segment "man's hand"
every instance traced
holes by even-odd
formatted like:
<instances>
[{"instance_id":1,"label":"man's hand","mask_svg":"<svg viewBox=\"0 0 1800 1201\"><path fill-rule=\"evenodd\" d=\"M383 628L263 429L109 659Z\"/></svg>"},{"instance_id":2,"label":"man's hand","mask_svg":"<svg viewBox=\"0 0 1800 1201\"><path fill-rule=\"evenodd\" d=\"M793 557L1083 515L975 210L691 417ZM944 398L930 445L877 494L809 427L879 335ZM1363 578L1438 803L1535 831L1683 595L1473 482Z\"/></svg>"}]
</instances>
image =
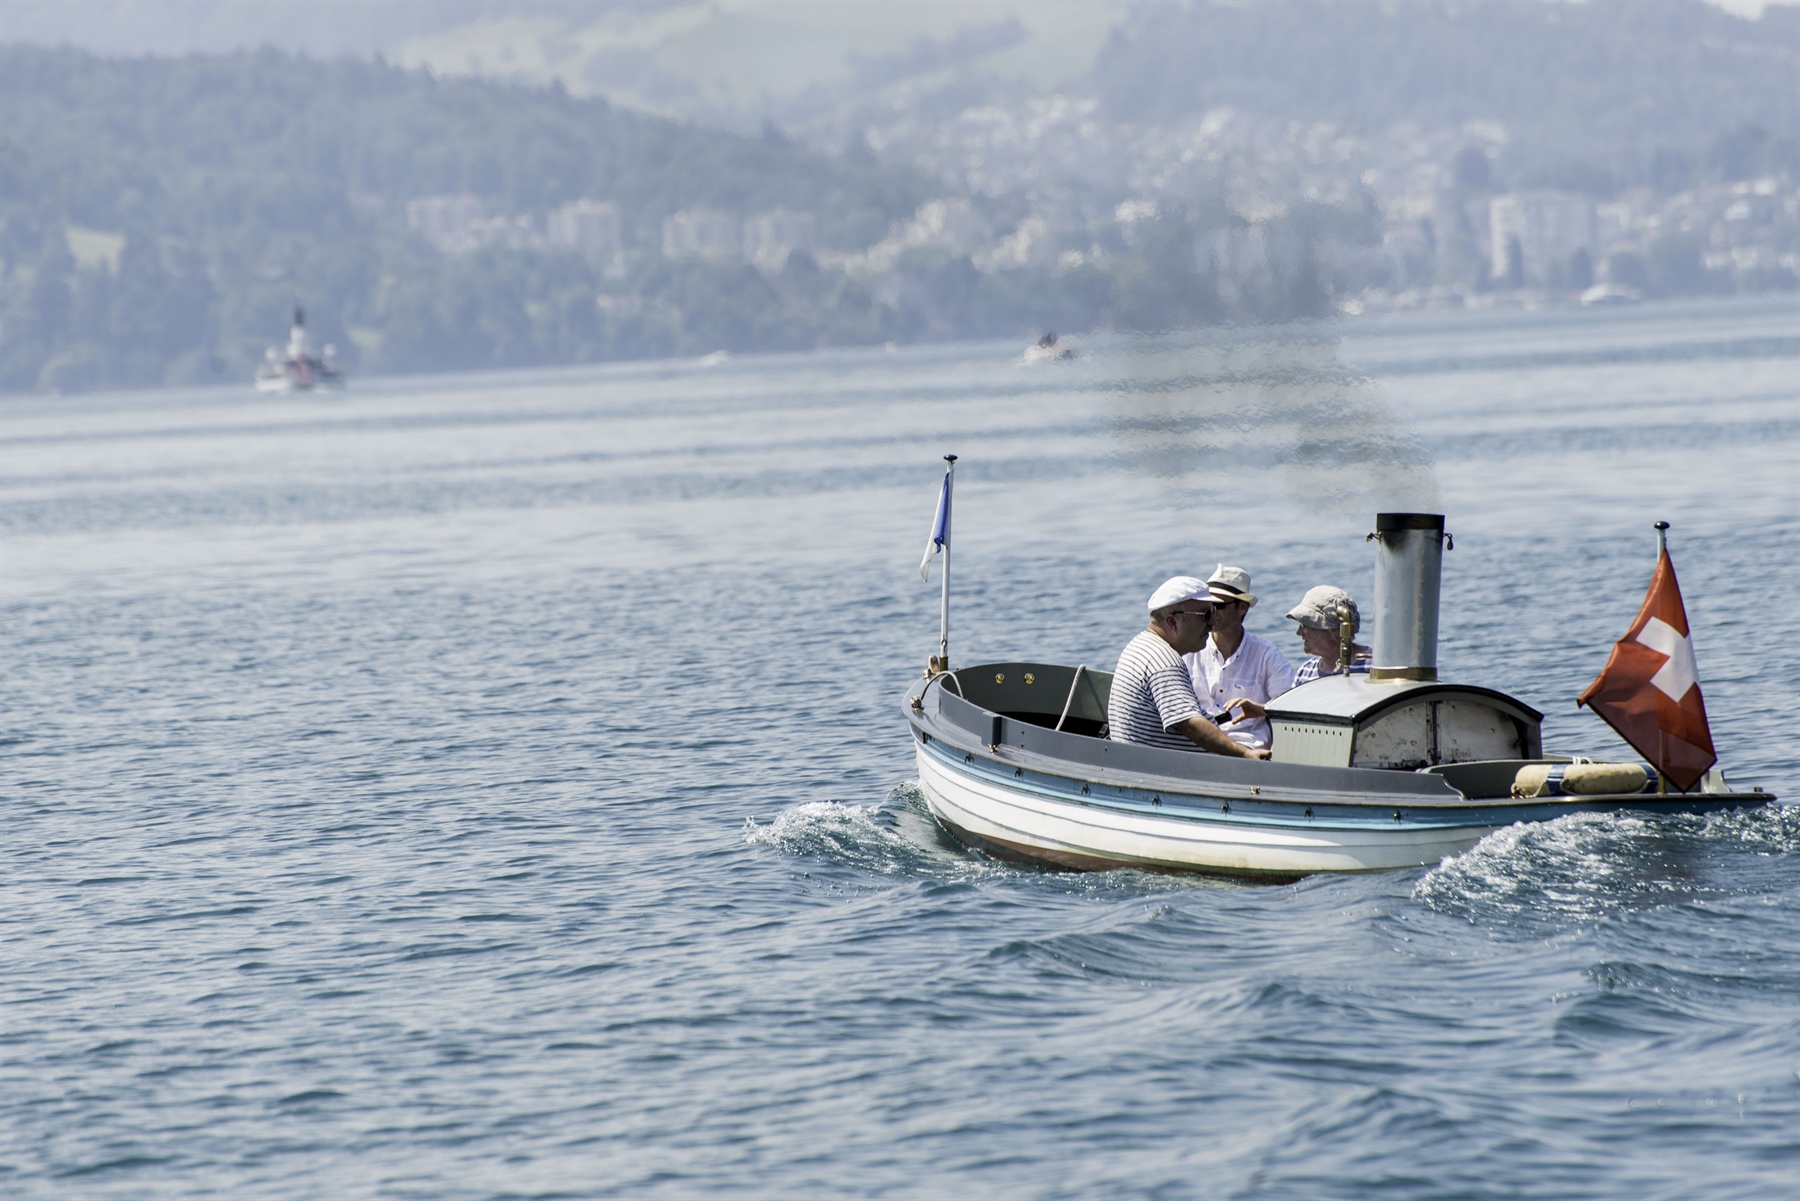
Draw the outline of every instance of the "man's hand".
<instances>
[{"instance_id":1,"label":"man's hand","mask_svg":"<svg viewBox=\"0 0 1800 1201\"><path fill-rule=\"evenodd\" d=\"M1227 711L1241 711L1243 719L1254 719L1266 717L1266 709L1262 704L1247 697L1239 697L1230 701L1226 707Z\"/></svg>"},{"instance_id":2,"label":"man's hand","mask_svg":"<svg viewBox=\"0 0 1800 1201\"><path fill-rule=\"evenodd\" d=\"M1225 734L1209 719L1200 716L1187 719L1177 727L1172 728L1170 732L1180 731L1203 750L1223 755L1265 760L1268 756L1267 750L1252 750L1235 741Z\"/></svg>"}]
</instances>

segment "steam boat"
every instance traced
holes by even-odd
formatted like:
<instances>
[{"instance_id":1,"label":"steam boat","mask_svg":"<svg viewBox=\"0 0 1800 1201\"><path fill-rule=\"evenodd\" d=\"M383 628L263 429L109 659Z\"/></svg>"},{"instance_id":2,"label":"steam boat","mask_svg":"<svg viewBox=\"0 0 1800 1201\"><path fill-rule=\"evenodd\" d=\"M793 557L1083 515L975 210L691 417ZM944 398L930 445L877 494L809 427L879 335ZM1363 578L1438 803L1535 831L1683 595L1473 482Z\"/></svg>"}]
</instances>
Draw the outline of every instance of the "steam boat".
<instances>
[{"instance_id":1,"label":"steam boat","mask_svg":"<svg viewBox=\"0 0 1800 1201\"><path fill-rule=\"evenodd\" d=\"M335 347L327 343L318 355L313 352L302 309L296 305L285 354L272 345L266 349L264 361L255 373L255 388L260 393L283 393L344 386L344 373L335 361Z\"/></svg>"},{"instance_id":2,"label":"steam boat","mask_svg":"<svg viewBox=\"0 0 1800 1201\"><path fill-rule=\"evenodd\" d=\"M1774 802L1769 793L1732 790L1718 771L1707 771L1693 791L1672 791L1656 772L1633 763L1595 764L1542 752L1539 710L1494 689L1436 679L1443 517L1435 514L1380 514L1377 521L1372 665L1367 674L1331 674L1296 687L1265 705L1272 732L1270 761L1258 761L1111 741L1104 737L1111 674L1081 666L1008 661L934 672L905 701L923 793L935 818L960 842L995 855L1078 871L1126 867L1289 879L1320 872L1364 872L1435 864L1501 827L1585 812L1695 813Z\"/></svg>"}]
</instances>

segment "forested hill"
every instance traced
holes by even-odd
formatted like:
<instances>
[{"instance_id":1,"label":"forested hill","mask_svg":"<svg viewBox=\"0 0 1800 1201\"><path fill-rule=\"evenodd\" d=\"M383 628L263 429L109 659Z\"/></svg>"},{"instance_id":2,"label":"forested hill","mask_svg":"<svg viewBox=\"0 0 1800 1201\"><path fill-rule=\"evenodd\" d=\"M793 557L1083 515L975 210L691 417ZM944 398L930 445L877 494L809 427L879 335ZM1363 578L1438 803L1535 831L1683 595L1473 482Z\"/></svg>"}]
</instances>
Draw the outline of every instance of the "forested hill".
<instances>
[{"instance_id":1,"label":"forested hill","mask_svg":"<svg viewBox=\"0 0 1800 1201\"><path fill-rule=\"evenodd\" d=\"M516 253L499 244L457 256L436 251L408 225L408 200L470 194L495 218L541 232L546 214L575 199L616 203L625 249L660 245L663 217L686 208L715 208L739 215L783 208L816 214L820 248L867 246L932 193L924 181L903 172L819 156L773 134L759 139L706 131L546 90L450 79L350 59L322 62L267 51L173 59L105 59L70 49L0 47L0 389L101 386L246 376L266 345L283 337L292 303L304 301L320 337L337 342L356 368L402 370L588 360L740 345L809 345L834 331L770 325L779 318L748 267L716 268L730 279L661 280L662 291L703 293L706 303L595 320L601 268L573 254Z\"/></svg>"}]
</instances>

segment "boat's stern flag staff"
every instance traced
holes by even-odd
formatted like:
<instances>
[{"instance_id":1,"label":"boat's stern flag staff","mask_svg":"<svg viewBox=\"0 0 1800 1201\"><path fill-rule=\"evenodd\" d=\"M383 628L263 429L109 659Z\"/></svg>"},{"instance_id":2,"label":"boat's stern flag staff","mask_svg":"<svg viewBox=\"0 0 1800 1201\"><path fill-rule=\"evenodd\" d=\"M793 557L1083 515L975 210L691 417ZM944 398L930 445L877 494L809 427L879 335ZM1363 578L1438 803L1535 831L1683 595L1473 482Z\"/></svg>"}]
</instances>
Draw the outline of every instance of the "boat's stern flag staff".
<instances>
[{"instance_id":1,"label":"boat's stern flag staff","mask_svg":"<svg viewBox=\"0 0 1800 1201\"><path fill-rule=\"evenodd\" d=\"M931 657L927 669L927 676L948 670L948 601L950 561L951 516L954 468L958 456L951 454L943 456L947 465L938 500L930 538L920 565L921 579L928 579L930 566L934 557L941 553L943 558L942 585L940 608L940 653Z\"/></svg>"},{"instance_id":2,"label":"boat's stern flag staff","mask_svg":"<svg viewBox=\"0 0 1800 1201\"><path fill-rule=\"evenodd\" d=\"M1652 764L1663 779L1686 793L1717 760L1700 689L1689 623L1666 542L1667 522L1655 522L1659 545L1658 561L1644 603L1624 637L1616 643L1602 672L1577 699L1577 704L1588 706Z\"/></svg>"}]
</instances>

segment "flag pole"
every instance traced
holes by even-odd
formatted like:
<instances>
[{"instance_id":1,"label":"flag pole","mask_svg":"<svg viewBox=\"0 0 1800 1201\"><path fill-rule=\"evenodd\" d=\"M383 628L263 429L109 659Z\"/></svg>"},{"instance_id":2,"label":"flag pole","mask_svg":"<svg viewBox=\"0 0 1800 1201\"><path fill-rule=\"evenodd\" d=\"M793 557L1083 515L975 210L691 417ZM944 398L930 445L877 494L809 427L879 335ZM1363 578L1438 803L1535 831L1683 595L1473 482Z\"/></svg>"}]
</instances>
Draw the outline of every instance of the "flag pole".
<instances>
[{"instance_id":1,"label":"flag pole","mask_svg":"<svg viewBox=\"0 0 1800 1201\"><path fill-rule=\"evenodd\" d=\"M951 542L948 523L943 548L943 563L940 605L940 662L943 670L948 670L949 598L951 558ZM949 454L944 456L947 465L946 504L953 496L953 474L958 455Z\"/></svg>"},{"instance_id":2,"label":"flag pole","mask_svg":"<svg viewBox=\"0 0 1800 1201\"><path fill-rule=\"evenodd\" d=\"M1658 543L1658 566L1667 551L1667 532L1671 525L1667 521L1659 520L1653 523ZM1658 736L1659 763L1667 763L1667 733L1659 728ZM1657 772L1658 780L1658 795L1667 795L1667 783L1666 774L1659 765Z\"/></svg>"}]
</instances>

